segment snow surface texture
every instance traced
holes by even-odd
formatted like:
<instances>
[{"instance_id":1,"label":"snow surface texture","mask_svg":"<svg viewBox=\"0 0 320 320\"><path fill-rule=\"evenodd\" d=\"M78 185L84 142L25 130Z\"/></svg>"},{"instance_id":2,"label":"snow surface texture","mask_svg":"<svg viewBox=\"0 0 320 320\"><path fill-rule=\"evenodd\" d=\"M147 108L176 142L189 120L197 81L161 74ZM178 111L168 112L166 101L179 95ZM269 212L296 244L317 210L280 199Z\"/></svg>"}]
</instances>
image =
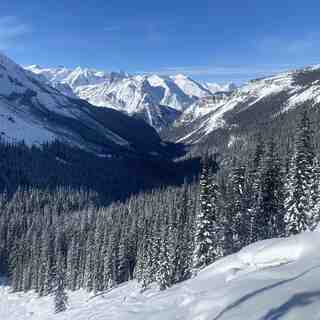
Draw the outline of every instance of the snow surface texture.
<instances>
[{"instance_id":1,"label":"snow surface texture","mask_svg":"<svg viewBox=\"0 0 320 320\"><path fill-rule=\"evenodd\" d=\"M154 287L142 292L135 281L125 283L114 289L95 296L90 296L84 291L75 292L70 294L70 307L66 312L54 315L52 311L52 296L39 299L32 293L18 293L10 294L8 287L0 286L0 311L1 319L12 320L22 319L41 320L51 319L64 320L168 320L272 320L280 319L289 320L320 320L320 232L310 232L284 239L274 239L258 242L243 249L238 253L222 259L211 265L199 273L197 277L177 285L165 291L160 291Z\"/></svg>"},{"instance_id":2,"label":"snow surface texture","mask_svg":"<svg viewBox=\"0 0 320 320\"><path fill-rule=\"evenodd\" d=\"M216 84L203 85L186 76L181 74L174 76L144 75L132 76L123 72L117 73L109 73L88 69L83 69L79 67L73 70L62 67L54 69L42 68L36 65L25 68L26 69L46 79L57 89L69 96L73 94L99 107L109 107L132 115L137 114L143 114L146 121L155 128L159 130L164 126L169 124L168 120L176 120L167 116L168 112L168 107L180 112L183 111L200 98L210 97L217 91L228 91L233 89L233 85L220 86Z\"/></svg>"}]
</instances>

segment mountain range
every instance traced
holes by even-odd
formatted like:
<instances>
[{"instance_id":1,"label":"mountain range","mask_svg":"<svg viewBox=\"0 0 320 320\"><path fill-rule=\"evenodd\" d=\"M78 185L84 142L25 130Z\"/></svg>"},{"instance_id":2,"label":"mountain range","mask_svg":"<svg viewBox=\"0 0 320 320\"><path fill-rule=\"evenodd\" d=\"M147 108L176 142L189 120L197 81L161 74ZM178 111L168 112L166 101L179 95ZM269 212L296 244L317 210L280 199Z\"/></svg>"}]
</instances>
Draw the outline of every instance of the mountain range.
<instances>
[{"instance_id":1,"label":"mountain range","mask_svg":"<svg viewBox=\"0 0 320 320\"><path fill-rule=\"evenodd\" d=\"M39 144L57 139L77 147L102 155L120 152L139 154L154 154L161 153L164 148L156 131L141 120L134 119L122 113L109 108L98 108L75 96L72 92L66 93L61 92L61 87L69 88L62 83L58 82L59 76L57 75L57 89L49 84L43 75L37 75L21 67L4 55L0 54L0 111L1 139L13 143L23 140L27 145ZM83 80L74 77L69 83L75 85ZM103 76L99 74L95 75L95 82Z\"/></svg>"},{"instance_id":2,"label":"mountain range","mask_svg":"<svg viewBox=\"0 0 320 320\"><path fill-rule=\"evenodd\" d=\"M64 67L52 68L43 68L37 65L33 65L26 68L63 93L74 98L76 96L87 101L95 106L112 108L114 109L142 119L159 131L168 126L178 119L183 112L200 99L213 96L217 91L229 92L235 89L235 84L221 85L209 83L202 84L182 74L171 76L161 76L156 74L148 75L137 75L133 76L123 72L113 72L109 73L85 68L68 69Z\"/></svg>"},{"instance_id":3,"label":"mountain range","mask_svg":"<svg viewBox=\"0 0 320 320\"><path fill-rule=\"evenodd\" d=\"M73 70L62 67L51 69L33 65L24 69L2 54L0 60L0 75L1 137L11 142L23 140L28 144L40 143L57 139L102 154L118 150L154 154L161 153L165 148L156 130L161 131L161 137L165 140L191 145L208 142L215 143L215 132L225 130L230 145L235 138L234 131L261 123L271 121L301 106L314 106L320 103L320 66L313 66L281 73L273 76L252 80L237 88L233 85L219 86L212 84L202 84L184 75L169 76L151 75L130 75L124 72L113 72L109 73L95 70L78 68Z\"/></svg>"}]
</instances>

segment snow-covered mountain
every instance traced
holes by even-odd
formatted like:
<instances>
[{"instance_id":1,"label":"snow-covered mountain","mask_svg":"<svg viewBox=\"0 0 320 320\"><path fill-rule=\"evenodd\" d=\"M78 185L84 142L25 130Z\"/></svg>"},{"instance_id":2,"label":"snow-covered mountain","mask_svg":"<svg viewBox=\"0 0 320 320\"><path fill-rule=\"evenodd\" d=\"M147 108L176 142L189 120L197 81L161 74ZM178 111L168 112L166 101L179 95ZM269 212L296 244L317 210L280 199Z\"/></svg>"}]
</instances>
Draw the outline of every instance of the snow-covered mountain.
<instances>
[{"instance_id":1,"label":"snow-covered mountain","mask_svg":"<svg viewBox=\"0 0 320 320\"><path fill-rule=\"evenodd\" d=\"M99 107L109 107L141 118L158 130L168 126L177 119L180 114L199 99L212 96L213 94L208 86L202 84L184 75L169 76L149 75L144 75L132 76L123 72L119 73L108 73L87 69L83 69L79 67L73 70L62 67L53 69L44 68L34 65L26 68L26 69L46 79L56 88L69 96L73 94ZM227 88L219 87L219 91L223 91Z\"/></svg>"},{"instance_id":2,"label":"snow-covered mountain","mask_svg":"<svg viewBox=\"0 0 320 320\"><path fill-rule=\"evenodd\" d=\"M320 232L307 232L290 238L276 239L261 241L244 248L240 252L226 257L209 266L203 270L195 277L162 292L154 285L143 291L136 281L130 281L92 297L85 291L70 292L70 302L68 311L57 314L53 314L53 296L39 298L35 293L10 293L10 288L0 284L0 313L3 319L12 320L20 319L41 320L69 320L73 319L82 320L139 320L143 319L154 320L243 320L288 320L299 319L320 320L319 295L320 261L319 257L320 243Z\"/></svg>"},{"instance_id":3,"label":"snow-covered mountain","mask_svg":"<svg viewBox=\"0 0 320 320\"><path fill-rule=\"evenodd\" d=\"M216 83L212 83L206 82L203 86L212 93L221 92L228 92L233 91L237 89L237 86L233 83L232 82L222 85Z\"/></svg>"},{"instance_id":4,"label":"snow-covered mountain","mask_svg":"<svg viewBox=\"0 0 320 320\"><path fill-rule=\"evenodd\" d=\"M131 118L119 112L105 108L101 109L92 106L85 101L64 94L43 81L44 74L36 74L22 68L5 56L0 53L0 128L1 138L9 142L24 141L28 144L37 144L57 139L98 153L125 150L133 153L143 145L140 151L146 146L144 136L149 136L148 142L153 141L149 146L151 150L160 146L160 139L156 132L143 122ZM55 76L58 80L58 75L64 76L68 73L62 68ZM77 83L73 76L71 84ZM95 81L101 75L97 73ZM57 82L61 87L64 83Z\"/></svg>"},{"instance_id":5,"label":"snow-covered mountain","mask_svg":"<svg viewBox=\"0 0 320 320\"><path fill-rule=\"evenodd\" d=\"M196 119L200 118L209 113L217 109L227 101L232 93L232 91L226 92L222 91L218 91L220 92L217 92L211 96L202 98L198 100L188 107L183 113L180 119L178 120L182 123L187 123L191 122Z\"/></svg>"},{"instance_id":6,"label":"snow-covered mountain","mask_svg":"<svg viewBox=\"0 0 320 320\"><path fill-rule=\"evenodd\" d=\"M219 92L208 98L201 99L186 109L169 134L172 140L188 143L193 143L205 140L207 136L216 130L221 128L242 127L247 127L253 123L257 123L272 119L278 115L306 104L312 106L320 103L320 66L315 66L278 74L278 75L251 81L239 88L230 92L224 93Z\"/></svg>"},{"instance_id":7,"label":"snow-covered mountain","mask_svg":"<svg viewBox=\"0 0 320 320\"><path fill-rule=\"evenodd\" d=\"M198 98L202 98L206 97L211 96L214 92L210 90L210 88L205 86L194 80L182 74L178 74L178 75L170 77L179 88L186 94L190 97Z\"/></svg>"},{"instance_id":8,"label":"snow-covered mountain","mask_svg":"<svg viewBox=\"0 0 320 320\"><path fill-rule=\"evenodd\" d=\"M72 89L74 89L80 86L100 84L110 79L110 75L104 72L91 69L84 68L78 67L73 70L62 66L55 68L42 68L37 65L32 65L26 68L26 69L36 74L43 76L49 80L54 83L59 82L68 84Z\"/></svg>"}]
</instances>

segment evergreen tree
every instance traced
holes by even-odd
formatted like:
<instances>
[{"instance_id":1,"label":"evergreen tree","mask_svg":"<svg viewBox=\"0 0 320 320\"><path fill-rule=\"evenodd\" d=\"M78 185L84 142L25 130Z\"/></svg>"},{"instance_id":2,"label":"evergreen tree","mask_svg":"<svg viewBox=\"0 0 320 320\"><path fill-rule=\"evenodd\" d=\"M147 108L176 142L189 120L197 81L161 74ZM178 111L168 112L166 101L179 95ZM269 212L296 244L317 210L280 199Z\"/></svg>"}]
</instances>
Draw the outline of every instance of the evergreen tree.
<instances>
[{"instance_id":1,"label":"evergreen tree","mask_svg":"<svg viewBox=\"0 0 320 320\"><path fill-rule=\"evenodd\" d=\"M169 252L167 236L169 234L165 231L164 231L160 250L159 263L159 268L156 276L158 284L159 284L160 290L164 290L168 288L172 285L172 260L170 259Z\"/></svg>"},{"instance_id":2,"label":"evergreen tree","mask_svg":"<svg viewBox=\"0 0 320 320\"><path fill-rule=\"evenodd\" d=\"M190 209L190 204L188 200L188 189L185 183L182 190L178 195L179 196L177 206L178 214L177 218L176 237L176 243L174 249L175 256L174 263L174 267L173 282L177 283L178 282L183 281L189 278L191 273L191 263L190 259L192 254L191 241L192 232L188 217L188 213Z\"/></svg>"},{"instance_id":3,"label":"evergreen tree","mask_svg":"<svg viewBox=\"0 0 320 320\"><path fill-rule=\"evenodd\" d=\"M55 313L59 313L64 311L67 310L68 301L68 297L65 288L65 274L62 262L60 260L57 265L56 271L55 278L54 297L54 307Z\"/></svg>"},{"instance_id":4,"label":"evergreen tree","mask_svg":"<svg viewBox=\"0 0 320 320\"><path fill-rule=\"evenodd\" d=\"M230 224L231 231L232 235L232 239L228 240L233 242L232 243L227 245L232 247L232 253L241 249L241 248L249 243L250 227L250 217L248 209L247 200L247 195L245 187L245 167L236 165L232 170L229 179L229 183L228 192L229 196L228 201L229 218L227 222Z\"/></svg>"},{"instance_id":5,"label":"evergreen tree","mask_svg":"<svg viewBox=\"0 0 320 320\"><path fill-rule=\"evenodd\" d=\"M304 112L299 123L298 124L293 155L290 166L287 187L286 209L287 213L286 219L287 223L287 234L289 235L296 234L309 229L310 225L308 215L310 212L310 197L312 178L312 169L314 157L314 153L312 139L311 123L306 112Z\"/></svg>"},{"instance_id":6,"label":"evergreen tree","mask_svg":"<svg viewBox=\"0 0 320 320\"><path fill-rule=\"evenodd\" d=\"M206 266L214 261L219 255L215 242L216 236L218 209L217 203L218 199L218 187L212 176L212 170L216 170L216 168L210 169L209 160L207 157L204 159L202 172L200 180L200 210L196 218L195 250L193 256L193 268L200 268Z\"/></svg>"},{"instance_id":7,"label":"evergreen tree","mask_svg":"<svg viewBox=\"0 0 320 320\"><path fill-rule=\"evenodd\" d=\"M256 233L256 240L262 240L280 236L284 236L285 232L284 227L284 200L283 195L284 191L283 180L283 176L280 163L276 157L275 150L275 145L272 139L268 144L266 153L265 153L259 173L259 184L257 192L258 196L256 200L255 213L255 217L254 221L255 225L254 229Z\"/></svg>"},{"instance_id":8,"label":"evergreen tree","mask_svg":"<svg viewBox=\"0 0 320 320\"><path fill-rule=\"evenodd\" d=\"M310 200L309 198L311 210L310 211L310 228L313 230L317 227L320 221L320 163L319 158L315 158L313 163L312 172L312 180L311 185Z\"/></svg>"}]
</instances>

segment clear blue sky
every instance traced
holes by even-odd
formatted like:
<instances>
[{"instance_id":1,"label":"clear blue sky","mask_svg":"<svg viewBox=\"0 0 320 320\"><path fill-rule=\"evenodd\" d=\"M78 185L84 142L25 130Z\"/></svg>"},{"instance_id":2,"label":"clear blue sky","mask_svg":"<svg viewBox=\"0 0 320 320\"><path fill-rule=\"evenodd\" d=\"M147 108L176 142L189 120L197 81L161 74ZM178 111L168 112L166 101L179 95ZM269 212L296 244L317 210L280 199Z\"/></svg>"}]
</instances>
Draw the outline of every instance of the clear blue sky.
<instances>
[{"instance_id":1,"label":"clear blue sky","mask_svg":"<svg viewBox=\"0 0 320 320\"><path fill-rule=\"evenodd\" d=\"M43 66L53 66L62 65L73 67L78 65L108 70L124 70L132 73L141 72L176 73L182 72L200 79L221 82L229 80L237 82L282 70L310 64L320 63L320 1L282 0L231 0L227 1L205 0L121 0L0 0L0 49L21 64L39 64Z\"/></svg>"}]
</instances>

